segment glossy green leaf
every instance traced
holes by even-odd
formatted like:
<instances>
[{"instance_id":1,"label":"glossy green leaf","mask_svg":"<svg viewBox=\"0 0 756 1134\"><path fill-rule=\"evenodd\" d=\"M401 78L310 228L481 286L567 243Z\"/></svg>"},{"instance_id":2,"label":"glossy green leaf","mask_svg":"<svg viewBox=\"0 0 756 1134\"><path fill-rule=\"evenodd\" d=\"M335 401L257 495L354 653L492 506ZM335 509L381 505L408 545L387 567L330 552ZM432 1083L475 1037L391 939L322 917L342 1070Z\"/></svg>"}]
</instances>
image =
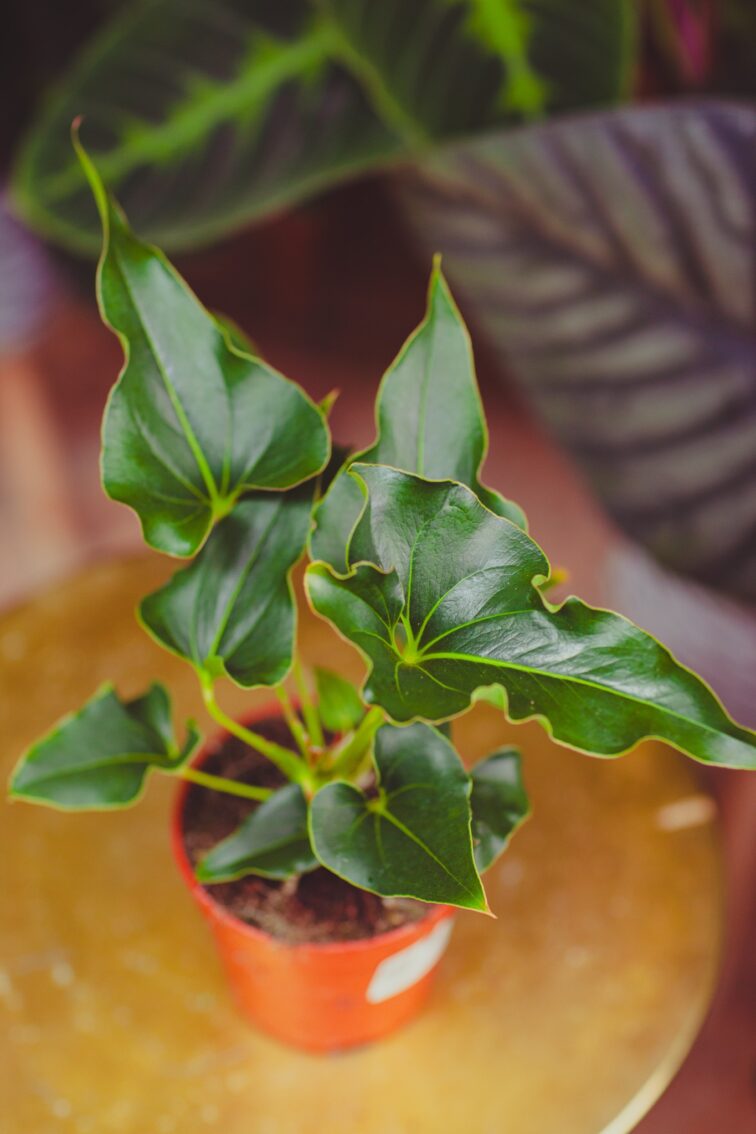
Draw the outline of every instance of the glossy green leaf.
<instances>
[{"instance_id":1,"label":"glossy green leaf","mask_svg":"<svg viewBox=\"0 0 756 1134\"><path fill-rule=\"evenodd\" d=\"M420 723L403 728L385 724L376 735L374 761L377 784L376 795L368 795L345 781L326 785L314 796L310 808L310 834L315 854L325 867L355 885L384 896L408 897L480 910L488 909L474 861L470 825L470 779L452 745L436 730Z\"/></svg>"},{"instance_id":2,"label":"glossy green leaf","mask_svg":"<svg viewBox=\"0 0 756 1134\"><path fill-rule=\"evenodd\" d=\"M431 274L425 318L404 345L382 380L376 402L377 439L370 448L354 456L353 460L387 465L433 479L454 479L468 485L490 509L525 528L527 523L521 508L481 484L478 476L488 448L487 428L477 384L470 336L437 262ZM348 540L364 504L358 483L344 470L336 477L316 511L316 527L311 540L312 555L341 571L346 569Z\"/></svg>"},{"instance_id":3,"label":"glossy green leaf","mask_svg":"<svg viewBox=\"0 0 756 1134\"><path fill-rule=\"evenodd\" d=\"M313 483L288 492L255 493L239 502L230 515L218 525L193 563L177 572L168 583L142 601L139 616L150 633L165 647L192 663L200 674L211 681L224 673L242 687L277 684L284 678L291 664L295 630L295 605L289 574L303 551L309 529Z\"/></svg>"},{"instance_id":4,"label":"glossy green leaf","mask_svg":"<svg viewBox=\"0 0 756 1134\"><path fill-rule=\"evenodd\" d=\"M756 107L711 101L629 107L486 136L433 154L404 181L404 202L411 224L429 252L441 251L447 273L510 376L518 379L550 431L572 452L615 520L664 564L743 600L756 603L756 306L753 287L756 216Z\"/></svg>"},{"instance_id":5,"label":"glossy green leaf","mask_svg":"<svg viewBox=\"0 0 756 1134\"><path fill-rule=\"evenodd\" d=\"M332 671L316 667L315 674L319 714L325 728L332 733L339 734L351 731L359 724L365 713L365 707L357 691L352 683Z\"/></svg>"},{"instance_id":6,"label":"glossy green leaf","mask_svg":"<svg viewBox=\"0 0 756 1134\"><path fill-rule=\"evenodd\" d=\"M188 759L200 739L193 725L188 726L186 742L180 750L174 738L168 695L161 685L155 683L143 697L123 702L110 685L104 686L79 712L67 716L25 753L13 773L10 784L10 796L69 810L113 809L127 806L135 802L143 792L146 777L151 767L174 768Z\"/></svg>"},{"instance_id":7,"label":"glossy green leaf","mask_svg":"<svg viewBox=\"0 0 756 1134\"><path fill-rule=\"evenodd\" d=\"M591 608L573 597L557 609L548 604L536 586L549 570L544 553L522 530L484 508L470 490L459 484L430 482L392 469L362 465L356 469L367 489L368 502L350 543L355 565L345 578L320 562L308 569L308 591L314 607L360 648L372 666L363 693L368 702L380 704L394 720L443 720L466 709L478 687L500 685L506 692L509 716L516 721L538 718L558 741L597 755L612 756L625 752L645 736L660 737L702 762L756 768L756 735L732 722L708 687L655 640L619 615Z\"/></svg>"},{"instance_id":8,"label":"glossy green leaf","mask_svg":"<svg viewBox=\"0 0 756 1134\"><path fill-rule=\"evenodd\" d=\"M520 755L516 748L504 747L477 763L471 771L472 789L471 799L473 844L476 866L481 873L488 869L506 848L512 835L530 814L530 805L522 779Z\"/></svg>"},{"instance_id":9,"label":"glossy green leaf","mask_svg":"<svg viewBox=\"0 0 756 1134\"><path fill-rule=\"evenodd\" d=\"M125 353L125 367L108 401L103 428L103 482L109 496L132 507L139 516L147 544L176 556L191 556L201 546L214 522L228 512L241 493L254 488L284 489L315 475L329 459L329 435L321 412L299 388L260 362L232 347L215 319L205 310L161 253L135 238L115 203L108 197L92 163L79 151L103 217L104 247L98 273L98 295L103 318L119 337Z\"/></svg>"},{"instance_id":10,"label":"glossy green leaf","mask_svg":"<svg viewBox=\"0 0 756 1134\"><path fill-rule=\"evenodd\" d=\"M509 0L491 3L481 0L249 0L143 0L129 5L99 32L43 104L17 162L12 193L27 221L77 250L95 249L97 220L69 146L68 130L75 115L86 117L85 136L107 183L113 186L139 230L165 248L193 247L356 173L394 160L433 140L572 107L612 103L625 94L633 45L631 0Z\"/></svg>"},{"instance_id":11,"label":"glossy green leaf","mask_svg":"<svg viewBox=\"0 0 756 1134\"><path fill-rule=\"evenodd\" d=\"M204 884L226 882L252 874L283 880L315 869L320 865L312 852L307 825L307 804L300 787L295 784L287 784L254 809L235 832L212 848L199 862L195 872L198 880Z\"/></svg>"}]
</instances>

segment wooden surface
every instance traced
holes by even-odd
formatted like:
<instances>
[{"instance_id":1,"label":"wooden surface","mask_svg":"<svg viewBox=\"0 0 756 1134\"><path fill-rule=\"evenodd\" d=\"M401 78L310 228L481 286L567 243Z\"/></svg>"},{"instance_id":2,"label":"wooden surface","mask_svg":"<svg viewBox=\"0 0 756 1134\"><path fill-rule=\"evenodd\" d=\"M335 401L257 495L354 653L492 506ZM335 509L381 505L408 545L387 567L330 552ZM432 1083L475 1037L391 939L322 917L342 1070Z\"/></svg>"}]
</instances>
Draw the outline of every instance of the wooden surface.
<instances>
[{"instance_id":1,"label":"wooden surface","mask_svg":"<svg viewBox=\"0 0 756 1134\"><path fill-rule=\"evenodd\" d=\"M487 883L497 921L470 914L461 915L430 1007L420 1021L381 1045L345 1057L320 1059L288 1051L251 1031L229 1004L205 926L185 893L169 853L166 819L173 785L156 779L139 807L119 814L70 816L21 804L0 804L0 1092L3 1128L16 1134L199 1134L213 1128L228 1134L440 1134L502 1134L626 1134L663 1090L691 1043L709 1001L715 977L720 937L720 861L712 807L685 759L653 743L614 763L583 758L553 745L535 724L514 729L489 707L481 707L458 728L458 743L471 760L515 737L525 753L525 774L536 812ZM91 568L0 619L0 729L4 775L25 744L109 677L128 696L157 674L170 684L181 716L193 712L204 725L192 671L148 641L132 619L136 599L166 576L166 562L154 558ZM300 629L305 656L355 673L355 655L322 624L307 616ZM223 703L233 712L250 699L229 689Z\"/></svg>"}]
</instances>

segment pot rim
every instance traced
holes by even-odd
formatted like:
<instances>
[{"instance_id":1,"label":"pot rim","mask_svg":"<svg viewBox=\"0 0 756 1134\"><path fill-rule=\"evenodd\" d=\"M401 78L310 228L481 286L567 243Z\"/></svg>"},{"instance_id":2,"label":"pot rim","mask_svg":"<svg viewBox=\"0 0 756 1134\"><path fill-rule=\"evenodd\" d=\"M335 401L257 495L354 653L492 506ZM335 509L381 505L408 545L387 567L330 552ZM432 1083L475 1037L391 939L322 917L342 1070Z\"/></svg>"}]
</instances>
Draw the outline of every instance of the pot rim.
<instances>
[{"instance_id":1,"label":"pot rim","mask_svg":"<svg viewBox=\"0 0 756 1134\"><path fill-rule=\"evenodd\" d=\"M378 944L394 941L399 947L406 938L408 943L418 938L418 929L424 934L438 923L455 913L454 907L433 903L426 903L429 912L419 919L368 937L353 940L321 942L287 942L266 931L239 918L213 897L210 891L197 880L184 845L182 818L187 795L192 785L190 781L180 781L175 793L171 813L171 846L181 874L190 892L206 915L254 938L275 944L287 949L322 954L356 954L368 952ZM199 750L190 761L190 767L200 767L208 757L211 744L229 735L228 731L220 729L206 738ZM275 701L268 701L244 716L244 722L250 724L270 716L281 716L280 706Z\"/></svg>"}]
</instances>

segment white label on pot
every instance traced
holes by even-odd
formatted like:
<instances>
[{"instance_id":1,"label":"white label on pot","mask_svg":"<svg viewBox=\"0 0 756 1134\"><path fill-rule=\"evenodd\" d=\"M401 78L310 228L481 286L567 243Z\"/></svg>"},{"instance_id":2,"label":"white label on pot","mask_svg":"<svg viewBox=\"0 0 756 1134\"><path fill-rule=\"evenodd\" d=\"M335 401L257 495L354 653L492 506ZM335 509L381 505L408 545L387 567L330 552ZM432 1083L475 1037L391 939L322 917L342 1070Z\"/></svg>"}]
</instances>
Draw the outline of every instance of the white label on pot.
<instances>
[{"instance_id":1,"label":"white label on pot","mask_svg":"<svg viewBox=\"0 0 756 1134\"><path fill-rule=\"evenodd\" d=\"M449 917L440 922L428 935L401 951L383 960L376 968L367 991L367 1000L371 1003L379 1003L388 999L411 987L432 970L446 949L452 932L453 918Z\"/></svg>"}]
</instances>

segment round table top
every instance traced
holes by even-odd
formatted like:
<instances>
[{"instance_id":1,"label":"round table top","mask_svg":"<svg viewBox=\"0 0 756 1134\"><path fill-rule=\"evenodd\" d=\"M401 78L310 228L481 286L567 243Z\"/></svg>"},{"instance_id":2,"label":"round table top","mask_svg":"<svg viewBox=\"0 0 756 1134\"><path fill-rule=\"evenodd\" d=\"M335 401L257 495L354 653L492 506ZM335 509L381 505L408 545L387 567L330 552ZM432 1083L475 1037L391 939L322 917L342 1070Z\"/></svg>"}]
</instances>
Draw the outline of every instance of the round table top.
<instances>
[{"instance_id":1,"label":"round table top","mask_svg":"<svg viewBox=\"0 0 756 1134\"><path fill-rule=\"evenodd\" d=\"M144 800L135 809L109 814L63 814L22 804L0 803L0 1033L3 1037L0 1084L4 1122L17 1134L199 1134L216 1129L226 1134L454 1134L472 1129L482 1134L627 1134L662 1092L687 1052L705 1013L715 981L722 925L720 859L712 807L698 786L693 764L658 743L648 743L617 762L585 758L555 745L535 723L515 728L490 706L480 705L454 729L464 758L476 759L507 740L520 744L534 813L486 882L496 919L461 913L428 1008L418 1021L376 1046L341 1056L317 1057L289 1050L250 1029L230 1003L209 936L170 858L167 819L173 785L155 775ZM191 714L207 727L192 669L161 650L137 627L132 611L139 598L161 582L176 565L156 557L93 566L0 619L0 731L5 775L27 743L111 678L123 695L134 695L156 676L172 689L179 719ZM303 657L358 676L361 662L326 626L305 611L300 628ZM267 697L227 687L220 699L231 713Z\"/></svg>"}]
</instances>

